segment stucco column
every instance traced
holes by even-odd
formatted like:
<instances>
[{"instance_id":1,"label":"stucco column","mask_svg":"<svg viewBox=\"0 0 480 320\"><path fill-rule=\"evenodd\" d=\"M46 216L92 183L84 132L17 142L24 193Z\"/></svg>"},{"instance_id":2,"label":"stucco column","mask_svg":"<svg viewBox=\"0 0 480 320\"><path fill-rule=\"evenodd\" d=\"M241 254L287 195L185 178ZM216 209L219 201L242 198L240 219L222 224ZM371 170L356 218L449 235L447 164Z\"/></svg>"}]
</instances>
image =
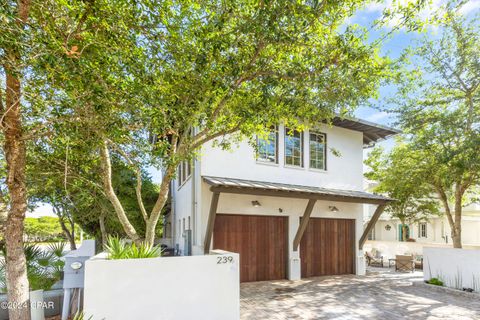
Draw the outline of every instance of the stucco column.
<instances>
[{"instance_id":1,"label":"stucco column","mask_svg":"<svg viewBox=\"0 0 480 320\"><path fill-rule=\"evenodd\" d=\"M358 210L360 211L357 215L355 223L356 225L356 233L355 245L356 259L355 263L356 269L356 275L365 275L366 273L366 263L364 255L364 250L359 248L359 241L363 231L363 210Z\"/></svg>"},{"instance_id":2,"label":"stucco column","mask_svg":"<svg viewBox=\"0 0 480 320\"><path fill-rule=\"evenodd\" d=\"M293 242L297 231L299 227L300 220L298 216L294 215L289 215L289 223L288 246L288 266L287 275L289 280L301 280L301 270L300 251L293 251Z\"/></svg>"}]
</instances>

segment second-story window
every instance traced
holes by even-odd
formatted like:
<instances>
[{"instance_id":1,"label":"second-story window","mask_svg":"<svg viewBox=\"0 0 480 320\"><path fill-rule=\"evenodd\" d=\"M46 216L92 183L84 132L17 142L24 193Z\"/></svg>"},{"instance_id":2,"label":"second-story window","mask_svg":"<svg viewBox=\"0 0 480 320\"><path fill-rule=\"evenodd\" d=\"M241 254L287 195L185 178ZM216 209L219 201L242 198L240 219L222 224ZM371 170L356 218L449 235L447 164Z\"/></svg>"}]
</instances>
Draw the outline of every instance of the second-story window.
<instances>
[{"instance_id":1,"label":"second-story window","mask_svg":"<svg viewBox=\"0 0 480 320\"><path fill-rule=\"evenodd\" d=\"M326 170L326 138L325 134L312 132L309 134L310 162L310 168L324 170Z\"/></svg>"},{"instance_id":2,"label":"second-story window","mask_svg":"<svg viewBox=\"0 0 480 320\"><path fill-rule=\"evenodd\" d=\"M273 127L265 138L257 136L257 161L261 162L272 163L278 163L278 151L277 153L278 145L278 133L277 128Z\"/></svg>"},{"instance_id":3,"label":"second-story window","mask_svg":"<svg viewBox=\"0 0 480 320\"><path fill-rule=\"evenodd\" d=\"M181 185L186 181L187 181L190 176L191 176L192 170L192 166L191 161L185 160L180 163L178 169L178 173L179 185Z\"/></svg>"},{"instance_id":4,"label":"second-story window","mask_svg":"<svg viewBox=\"0 0 480 320\"><path fill-rule=\"evenodd\" d=\"M298 131L292 130L285 128L285 164L290 166L294 166L303 167L303 133Z\"/></svg>"}]
</instances>

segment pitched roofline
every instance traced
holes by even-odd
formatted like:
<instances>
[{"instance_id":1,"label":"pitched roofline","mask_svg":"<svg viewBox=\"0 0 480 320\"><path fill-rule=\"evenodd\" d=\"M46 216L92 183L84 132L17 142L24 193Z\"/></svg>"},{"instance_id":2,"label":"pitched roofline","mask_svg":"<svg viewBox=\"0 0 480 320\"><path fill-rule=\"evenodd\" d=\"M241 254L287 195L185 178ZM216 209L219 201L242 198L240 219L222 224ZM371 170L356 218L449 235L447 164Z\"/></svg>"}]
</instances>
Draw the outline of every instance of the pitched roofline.
<instances>
[{"instance_id":1,"label":"pitched roofline","mask_svg":"<svg viewBox=\"0 0 480 320\"><path fill-rule=\"evenodd\" d=\"M403 131L400 130L361 119L352 117L341 116L337 115L331 120L331 124L335 126L345 128L351 130L358 131L363 133L363 143L365 148L372 147L376 142L380 141L385 140L397 134L399 134Z\"/></svg>"}]
</instances>

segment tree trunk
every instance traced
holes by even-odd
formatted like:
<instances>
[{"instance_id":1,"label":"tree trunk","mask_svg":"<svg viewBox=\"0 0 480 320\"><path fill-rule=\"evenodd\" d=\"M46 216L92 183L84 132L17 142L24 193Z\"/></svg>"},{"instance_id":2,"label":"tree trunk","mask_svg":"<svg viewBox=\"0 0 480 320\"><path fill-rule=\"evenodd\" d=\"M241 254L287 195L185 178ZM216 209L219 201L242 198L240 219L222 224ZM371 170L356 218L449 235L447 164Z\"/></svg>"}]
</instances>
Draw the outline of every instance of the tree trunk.
<instances>
[{"instance_id":1,"label":"tree trunk","mask_svg":"<svg viewBox=\"0 0 480 320\"><path fill-rule=\"evenodd\" d=\"M457 200L457 188L455 194L455 221L452 216L452 215L448 201L448 197L442 187L436 186L435 187L443 205L445 210L445 213L451 229L451 236L453 243L453 248L462 248L461 239L461 215L462 207L461 209L462 202Z\"/></svg>"},{"instance_id":2,"label":"tree trunk","mask_svg":"<svg viewBox=\"0 0 480 320\"><path fill-rule=\"evenodd\" d=\"M128 237L137 244L141 244L141 239L137 233L134 227L130 222L121 203L118 198L114 190L112 185L111 172L111 163L110 154L108 148L107 141L103 141L102 147L101 145L100 150L100 155L102 167L102 173L103 185L106 196L112 205L123 228Z\"/></svg>"},{"instance_id":3,"label":"tree trunk","mask_svg":"<svg viewBox=\"0 0 480 320\"><path fill-rule=\"evenodd\" d=\"M74 236L73 230L73 228L71 232L67 227L64 221L64 218L59 218L59 222L64 233L68 241L69 241L70 247L71 250L75 250L77 249Z\"/></svg>"},{"instance_id":4,"label":"tree trunk","mask_svg":"<svg viewBox=\"0 0 480 320\"><path fill-rule=\"evenodd\" d=\"M455 219L453 225L451 225L451 235L453 243L453 248L462 248L461 232L462 232L461 222L462 214L462 199L464 191L460 183L457 183L455 189L455 204L454 209Z\"/></svg>"},{"instance_id":5,"label":"tree trunk","mask_svg":"<svg viewBox=\"0 0 480 320\"><path fill-rule=\"evenodd\" d=\"M10 204L5 231L6 253L6 280L9 304L13 307L9 309L9 318L13 320L25 320L30 319L29 288L23 242L24 222L27 204L26 178L25 174L26 164L26 147L22 137L21 111L20 106L21 90L20 81L15 74L9 67L5 67L6 79L6 91L5 108L1 109L3 117L2 127L5 139L4 144L4 150L7 168L7 183L10 199ZM18 50L6 50L11 64L18 62L19 58Z\"/></svg>"},{"instance_id":6,"label":"tree trunk","mask_svg":"<svg viewBox=\"0 0 480 320\"><path fill-rule=\"evenodd\" d=\"M105 224L105 213L102 209L102 212L99 218L99 222L101 234L101 237L102 249L104 249L106 248L107 240L107 234Z\"/></svg>"},{"instance_id":7,"label":"tree trunk","mask_svg":"<svg viewBox=\"0 0 480 320\"><path fill-rule=\"evenodd\" d=\"M176 165L170 165L164 174L160 188L160 192L156 202L149 218L146 223L146 230L145 243L152 245L154 244L155 236L155 232L161 212L167 202L170 188L170 184L176 170Z\"/></svg>"},{"instance_id":8,"label":"tree trunk","mask_svg":"<svg viewBox=\"0 0 480 320\"><path fill-rule=\"evenodd\" d=\"M402 222L402 241L404 241L404 242L408 240L407 233L407 227L404 222L403 224Z\"/></svg>"},{"instance_id":9,"label":"tree trunk","mask_svg":"<svg viewBox=\"0 0 480 320\"><path fill-rule=\"evenodd\" d=\"M76 237L75 230L75 224L71 217L71 215L69 219L71 234L71 241L73 241L69 244L71 244L71 248L76 248L71 250L75 250L77 249L75 241L75 235ZM73 243L73 247L72 245Z\"/></svg>"},{"instance_id":10,"label":"tree trunk","mask_svg":"<svg viewBox=\"0 0 480 320\"><path fill-rule=\"evenodd\" d=\"M5 230L6 256L6 281L9 306L9 319L14 320L30 320L29 287L23 241L24 221L27 205L26 178L25 174L26 166L26 147L23 138L21 103L21 84L18 75L21 71L18 67L21 61L19 44L15 43L9 43L7 48L3 47L5 62L3 66L6 79L5 106L0 93L0 111L2 118L1 128L4 135L4 151L7 173L6 183L9 194L10 206L8 212ZM21 30L27 21L30 7L30 0L18 1L16 16L14 20L16 25L6 32L10 32L21 42Z\"/></svg>"},{"instance_id":11,"label":"tree trunk","mask_svg":"<svg viewBox=\"0 0 480 320\"><path fill-rule=\"evenodd\" d=\"M4 196L3 192L0 189L0 195L1 193L0 200L0 237L4 239L4 235L5 229L8 213L8 207L6 199Z\"/></svg>"},{"instance_id":12,"label":"tree trunk","mask_svg":"<svg viewBox=\"0 0 480 320\"><path fill-rule=\"evenodd\" d=\"M57 206L54 201L51 201L53 210L56 216L58 217L61 228L70 245L70 249L72 250L76 250L77 248L76 247L74 233L74 225L70 218L66 208L64 205L59 205L60 207ZM71 230L68 229L65 223L65 219L68 219L71 227Z\"/></svg>"}]
</instances>

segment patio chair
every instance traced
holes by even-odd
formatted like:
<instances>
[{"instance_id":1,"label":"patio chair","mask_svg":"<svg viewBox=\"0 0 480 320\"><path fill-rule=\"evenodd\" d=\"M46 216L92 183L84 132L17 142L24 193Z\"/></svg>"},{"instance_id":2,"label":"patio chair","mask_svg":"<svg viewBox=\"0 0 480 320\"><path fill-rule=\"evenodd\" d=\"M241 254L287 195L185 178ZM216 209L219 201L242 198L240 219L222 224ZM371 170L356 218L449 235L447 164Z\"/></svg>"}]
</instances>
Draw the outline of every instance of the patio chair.
<instances>
[{"instance_id":1,"label":"patio chair","mask_svg":"<svg viewBox=\"0 0 480 320\"><path fill-rule=\"evenodd\" d=\"M378 266L383 267L383 256L380 256L378 252L377 251L377 255L375 256L370 252L366 251L368 252L365 252L365 256L367 263L368 266Z\"/></svg>"},{"instance_id":2,"label":"patio chair","mask_svg":"<svg viewBox=\"0 0 480 320\"><path fill-rule=\"evenodd\" d=\"M396 255L395 262L395 270L398 271L405 271L414 272L415 270L415 261L413 255Z\"/></svg>"},{"instance_id":3,"label":"patio chair","mask_svg":"<svg viewBox=\"0 0 480 320\"><path fill-rule=\"evenodd\" d=\"M423 270L423 257L422 255L419 255L415 256L415 262L414 260L415 265L415 269L418 270Z\"/></svg>"}]
</instances>

